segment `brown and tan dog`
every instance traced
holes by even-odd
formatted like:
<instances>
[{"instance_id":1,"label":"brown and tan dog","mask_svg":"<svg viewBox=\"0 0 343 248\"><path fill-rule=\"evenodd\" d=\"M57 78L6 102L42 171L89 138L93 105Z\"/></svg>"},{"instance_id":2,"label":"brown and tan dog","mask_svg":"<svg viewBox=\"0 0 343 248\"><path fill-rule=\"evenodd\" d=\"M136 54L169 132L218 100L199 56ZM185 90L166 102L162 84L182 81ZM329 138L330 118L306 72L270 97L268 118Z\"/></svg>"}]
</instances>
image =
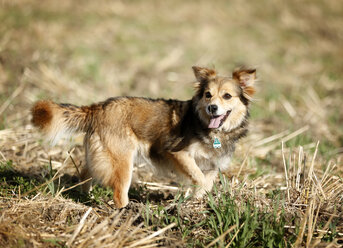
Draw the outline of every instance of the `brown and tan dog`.
<instances>
[{"instance_id":1,"label":"brown and tan dog","mask_svg":"<svg viewBox=\"0 0 343 248\"><path fill-rule=\"evenodd\" d=\"M193 70L197 80L195 97L187 101L142 98L138 97L117 97L89 106L80 107L69 104L58 104L51 101L38 101L32 109L33 124L41 129L53 143L63 136L78 132L85 132L84 144L86 165L82 173L82 179L94 178L104 185L113 188L114 193L113 198L118 209L128 204L128 191L130 186L134 162L141 158L147 162L164 170L166 169L178 172L190 179L197 187L194 192L196 197L201 197L206 191L210 191L219 170L224 171L228 166L235 148L235 144L241 137L246 136L249 113L249 104L254 91L254 84L256 75L254 69L240 69L234 71L232 77L218 76L214 70L195 66Z\"/></svg>"}]
</instances>

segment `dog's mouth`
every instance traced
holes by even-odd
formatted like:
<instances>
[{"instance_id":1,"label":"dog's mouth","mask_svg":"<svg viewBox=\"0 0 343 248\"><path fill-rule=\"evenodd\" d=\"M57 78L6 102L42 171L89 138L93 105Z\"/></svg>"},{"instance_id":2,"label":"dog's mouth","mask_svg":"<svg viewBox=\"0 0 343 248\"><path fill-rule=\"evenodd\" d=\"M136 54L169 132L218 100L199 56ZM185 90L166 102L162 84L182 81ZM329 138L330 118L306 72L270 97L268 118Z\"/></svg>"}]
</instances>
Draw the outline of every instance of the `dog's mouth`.
<instances>
[{"instance_id":1,"label":"dog's mouth","mask_svg":"<svg viewBox=\"0 0 343 248\"><path fill-rule=\"evenodd\" d=\"M210 119L210 124L209 122L208 128L212 128L212 129L221 127L231 112L231 110L229 110L225 113L227 114L219 115L212 115Z\"/></svg>"}]
</instances>

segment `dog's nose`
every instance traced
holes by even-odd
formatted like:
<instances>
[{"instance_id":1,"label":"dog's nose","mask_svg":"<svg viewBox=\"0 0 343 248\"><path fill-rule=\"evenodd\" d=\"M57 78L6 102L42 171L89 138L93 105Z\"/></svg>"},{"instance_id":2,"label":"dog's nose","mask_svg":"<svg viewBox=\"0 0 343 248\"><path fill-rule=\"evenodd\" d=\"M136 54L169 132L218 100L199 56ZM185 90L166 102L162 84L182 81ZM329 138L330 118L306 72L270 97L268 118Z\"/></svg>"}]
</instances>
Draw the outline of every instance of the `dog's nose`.
<instances>
[{"instance_id":1,"label":"dog's nose","mask_svg":"<svg viewBox=\"0 0 343 248\"><path fill-rule=\"evenodd\" d=\"M218 106L216 105L210 105L208 106L208 110L211 114L215 114L218 109Z\"/></svg>"}]
</instances>

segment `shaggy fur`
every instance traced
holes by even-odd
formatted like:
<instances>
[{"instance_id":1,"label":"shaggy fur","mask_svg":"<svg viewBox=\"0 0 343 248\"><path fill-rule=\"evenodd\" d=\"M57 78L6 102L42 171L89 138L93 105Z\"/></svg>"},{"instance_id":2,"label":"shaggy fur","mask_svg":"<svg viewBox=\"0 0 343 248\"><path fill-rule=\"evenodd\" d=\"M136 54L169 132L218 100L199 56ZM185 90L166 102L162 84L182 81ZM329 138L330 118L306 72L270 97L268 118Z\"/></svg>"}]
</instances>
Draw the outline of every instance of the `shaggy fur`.
<instances>
[{"instance_id":1,"label":"shaggy fur","mask_svg":"<svg viewBox=\"0 0 343 248\"><path fill-rule=\"evenodd\" d=\"M206 191L210 191L219 170L227 169L237 141L246 134L249 114L248 106L254 92L255 70L247 69L240 69L233 72L232 77L218 76L214 70L200 67L192 67L197 80L195 97L187 101L142 98L138 97L117 97L89 106L80 107L69 104L58 104L51 101L39 101L32 108L32 123L46 133L50 140L55 143L62 137L77 132L85 132L84 142L86 161L86 166L82 173L82 179L94 178L104 185L113 188L114 193L113 198L117 207L122 208L128 204L128 192L131 182L132 172L135 161L141 159L164 170L171 169L187 177L197 186L194 193L196 197L201 197ZM219 139L222 148L213 148L214 138ZM84 188L89 188L91 184L86 184Z\"/></svg>"}]
</instances>

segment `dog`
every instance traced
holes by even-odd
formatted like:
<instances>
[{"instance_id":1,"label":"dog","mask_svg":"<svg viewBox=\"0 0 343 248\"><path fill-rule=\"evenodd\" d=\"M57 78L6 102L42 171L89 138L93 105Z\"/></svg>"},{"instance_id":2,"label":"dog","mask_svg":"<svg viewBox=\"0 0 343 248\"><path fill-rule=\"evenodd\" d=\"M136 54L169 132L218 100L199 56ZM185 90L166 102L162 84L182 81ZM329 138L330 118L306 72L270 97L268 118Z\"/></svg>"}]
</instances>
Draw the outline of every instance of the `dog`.
<instances>
[{"instance_id":1,"label":"dog","mask_svg":"<svg viewBox=\"0 0 343 248\"><path fill-rule=\"evenodd\" d=\"M84 131L85 167L81 173L81 180L92 178L113 189L113 199L117 208L123 208L129 203L128 192L131 182L133 167L136 162L141 159L163 170L172 170L186 177L195 185L193 194L196 198L200 198L207 192L211 190L218 172L227 170L234 152L236 142L247 134L248 128L249 108L255 89L256 73L255 69L242 68L234 70L231 77L217 75L216 70L203 67L192 66L196 80L195 87L195 95L188 101L143 98L139 97L118 97L110 98L105 101L88 106L78 106L70 104L60 104L47 100L37 101L31 110L33 125L42 130L54 145L61 137ZM87 190L92 184L87 182L83 187Z\"/></svg>"}]
</instances>

